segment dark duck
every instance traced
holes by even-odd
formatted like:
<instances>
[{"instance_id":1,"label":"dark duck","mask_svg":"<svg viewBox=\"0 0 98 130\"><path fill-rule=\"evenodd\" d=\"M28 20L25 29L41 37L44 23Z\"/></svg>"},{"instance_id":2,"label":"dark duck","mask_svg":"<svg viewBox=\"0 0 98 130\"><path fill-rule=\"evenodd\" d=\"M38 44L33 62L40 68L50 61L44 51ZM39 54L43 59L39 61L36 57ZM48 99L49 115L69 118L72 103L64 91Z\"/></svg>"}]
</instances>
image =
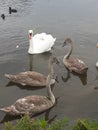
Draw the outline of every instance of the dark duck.
<instances>
[{"instance_id":1,"label":"dark duck","mask_svg":"<svg viewBox=\"0 0 98 130\"><path fill-rule=\"evenodd\" d=\"M16 9L11 9L13 8L9 7L9 14L14 13L18 12L17 11Z\"/></svg>"},{"instance_id":2,"label":"dark duck","mask_svg":"<svg viewBox=\"0 0 98 130\"><path fill-rule=\"evenodd\" d=\"M5 14L1 14L1 17L4 21L5 19Z\"/></svg>"}]
</instances>

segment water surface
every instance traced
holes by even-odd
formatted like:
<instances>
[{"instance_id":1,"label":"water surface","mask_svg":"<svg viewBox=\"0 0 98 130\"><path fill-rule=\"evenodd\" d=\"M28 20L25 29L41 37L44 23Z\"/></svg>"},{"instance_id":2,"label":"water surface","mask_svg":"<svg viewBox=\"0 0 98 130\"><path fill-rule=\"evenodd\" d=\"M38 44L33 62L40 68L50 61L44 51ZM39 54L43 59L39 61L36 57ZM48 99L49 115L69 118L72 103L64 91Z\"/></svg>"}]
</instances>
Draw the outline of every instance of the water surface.
<instances>
[{"instance_id":1,"label":"water surface","mask_svg":"<svg viewBox=\"0 0 98 130\"><path fill-rule=\"evenodd\" d=\"M98 72L95 66L95 64L98 59L98 51L96 48L96 44L98 41L98 9L97 4L98 6L98 1L96 0L63 0L62 1L58 0L6 0L1 0L0 5L0 14L5 13L5 21L0 17L0 107L11 105L17 99L28 95L37 94L42 95L46 95L46 89L44 88L36 90L32 88L30 89L24 88L14 85L8 84L8 80L4 76L5 73L9 73L14 74L22 71L33 70L43 73L46 75L48 74L48 61L51 54L47 53L43 54L29 56L27 52L29 44L28 39L28 30L33 29L35 33L46 32L51 34L57 38L54 48L53 54L57 56L61 62L61 66L56 66L56 72L58 76L59 83L56 83L53 90L56 97L59 97L58 101L56 105L49 113L49 119L56 115L58 119L66 116L73 120L80 118L88 117L92 119L98 119L98 90L93 88L98 85ZM68 48L62 48L62 44L66 37L71 37L74 43L74 47L72 55L80 58L86 62L89 67L87 77L83 77L77 76L67 72L66 68L63 66L62 59L66 52ZM18 12L10 15L8 11L9 6L18 10ZM1 121L5 116L4 113L0 112L0 117ZM4 122L7 120L15 120L10 117L4 118ZM0 130L3 130L3 122L0 126ZM41 117L45 115L45 114L38 116ZM15 48L18 44L19 48Z\"/></svg>"}]
</instances>

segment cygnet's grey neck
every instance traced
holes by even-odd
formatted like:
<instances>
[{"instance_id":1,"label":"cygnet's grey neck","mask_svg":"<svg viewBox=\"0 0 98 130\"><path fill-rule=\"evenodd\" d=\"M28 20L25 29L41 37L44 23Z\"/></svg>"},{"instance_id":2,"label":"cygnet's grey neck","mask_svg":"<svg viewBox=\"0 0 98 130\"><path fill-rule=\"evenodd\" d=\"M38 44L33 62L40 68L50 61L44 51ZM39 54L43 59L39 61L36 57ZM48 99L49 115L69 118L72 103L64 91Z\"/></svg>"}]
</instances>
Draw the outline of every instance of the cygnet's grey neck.
<instances>
[{"instance_id":1,"label":"cygnet's grey neck","mask_svg":"<svg viewBox=\"0 0 98 130\"><path fill-rule=\"evenodd\" d=\"M71 54L73 49L72 42L68 43L70 46L68 47L70 47L67 53L64 57L64 59L69 59L69 58Z\"/></svg>"},{"instance_id":2,"label":"cygnet's grey neck","mask_svg":"<svg viewBox=\"0 0 98 130\"><path fill-rule=\"evenodd\" d=\"M55 97L51 89L51 84L50 86L51 82L51 74L50 72L47 78L47 94L49 98L53 105L55 102Z\"/></svg>"}]
</instances>

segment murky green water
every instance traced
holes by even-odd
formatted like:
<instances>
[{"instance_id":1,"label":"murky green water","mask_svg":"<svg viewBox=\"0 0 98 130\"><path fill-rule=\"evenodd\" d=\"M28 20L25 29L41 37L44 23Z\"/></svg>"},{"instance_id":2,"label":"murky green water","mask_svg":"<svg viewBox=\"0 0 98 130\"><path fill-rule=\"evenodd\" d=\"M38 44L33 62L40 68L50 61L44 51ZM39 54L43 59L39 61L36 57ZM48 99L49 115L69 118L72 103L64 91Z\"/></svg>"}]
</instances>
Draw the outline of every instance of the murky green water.
<instances>
[{"instance_id":1,"label":"murky green water","mask_svg":"<svg viewBox=\"0 0 98 130\"><path fill-rule=\"evenodd\" d=\"M53 89L55 97L59 97L58 101L56 105L49 113L49 119L56 115L58 116L55 118L61 118L65 116L69 117L72 120L79 118L87 117L95 119L98 119L98 90L93 88L98 85L98 72L96 68L95 69L95 64L98 59L98 51L96 48L96 44L98 41L98 9L97 4L98 6L98 1L96 0L63 0L62 1L58 0L12 0L1 0L0 5L0 14L5 13L5 21L0 17L0 107L11 105L17 99L25 96L33 94L46 95L46 89L44 88L35 90L35 89L20 88L19 86L8 84L8 80L4 76L5 73L9 73L14 74L22 71L33 70L43 73L46 75L48 74L48 61L50 54L42 54L30 56L27 54L29 44L28 39L28 30L33 28L34 33L41 32L46 32L51 34L57 38L54 48L54 54L59 58L61 62L61 66L56 66L56 72L58 76L59 83L56 83L54 89ZM84 60L89 67L87 77L79 77L67 72L66 68L63 66L62 59L65 54L67 50L61 47L66 37L71 37L74 43L73 56L76 56ZM0 121L4 118L4 122L8 120L15 120L10 117L6 117L4 113L0 112ZM18 12L10 15L8 11L9 6L10 6L18 10ZM0 126L0 130L4 129L3 128L3 122ZM20 48L15 48L18 44ZM45 115L44 113L40 117Z\"/></svg>"}]
</instances>

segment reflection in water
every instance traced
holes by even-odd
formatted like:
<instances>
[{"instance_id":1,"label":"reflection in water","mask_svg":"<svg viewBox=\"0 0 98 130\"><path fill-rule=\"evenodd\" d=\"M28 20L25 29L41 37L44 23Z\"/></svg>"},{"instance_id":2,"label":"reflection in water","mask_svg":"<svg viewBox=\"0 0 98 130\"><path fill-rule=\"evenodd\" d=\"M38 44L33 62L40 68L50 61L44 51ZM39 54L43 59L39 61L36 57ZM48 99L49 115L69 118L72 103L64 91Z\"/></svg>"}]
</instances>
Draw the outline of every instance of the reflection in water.
<instances>
[{"instance_id":1,"label":"reflection in water","mask_svg":"<svg viewBox=\"0 0 98 130\"><path fill-rule=\"evenodd\" d=\"M35 115L30 118L34 118L38 116L43 113L45 113L45 119L48 123L52 123L50 122L54 121L54 119L58 116L56 115L52 116L54 117L49 118L49 115L52 108L46 111ZM1 119L0 124L10 121L12 121L22 118L20 117L24 117L22 115L20 116L14 116L8 115L6 114L2 120Z\"/></svg>"},{"instance_id":2,"label":"reflection in water","mask_svg":"<svg viewBox=\"0 0 98 130\"><path fill-rule=\"evenodd\" d=\"M56 115L55 115L51 118L49 118L49 116L51 109L50 109L46 111L45 115L45 119L48 123L52 123L50 122L54 121L54 119L58 116Z\"/></svg>"},{"instance_id":3,"label":"reflection in water","mask_svg":"<svg viewBox=\"0 0 98 130\"><path fill-rule=\"evenodd\" d=\"M83 85L86 85L87 83L87 75L78 75L78 76L80 79Z\"/></svg>"},{"instance_id":4,"label":"reflection in water","mask_svg":"<svg viewBox=\"0 0 98 130\"><path fill-rule=\"evenodd\" d=\"M81 81L82 85L86 85L87 83L87 74L81 75L77 74L72 72L72 74L78 77L79 77L80 81ZM67 69L67 74L66 78L62 76L61 79L62 77L63 82L67 82L71 77L70 75L70 71L68 70Z\"/></svg>"},{"instance_id":5,"label":"reflection in water","mask_svg":"<svg viewBox=\"0 0 98 130\"><path fill-rule=\"evenodd\" d=\"M67 74L66 78L62 76L63 77L61 77L64 82L67 82L69 80L70 76L70 72L71 71L67 70Z\"/></svg>"},{"instance_id":6,"label":"reflection in water","mask_svg":"<svg viewBox=\"0 0 98 130\"><path fill-rule=\"evenodd\" d=\"M6 114L2 120L1 119L0 124L10 121L13 121L21 118L21 116L14 116L8 115Z\"/></svg>"},{"instance_id":7,"label":"reflection in water","mask_svg":"<svg viewBox=\"0 0 98 130\"><path fill-rule=\"evenodd\" d=\"M23 86L20 84L9 81L7 85L5 86L7 87L16 86L20 88L20 89L33 90L41 89L45 87L46 86L36 86L38 87L34 86L29 86L27 85Z\"/></svg>"},{"instance_id":8,"label":"reflection in water","mask_svg":"<svg viewBox=\"0 0 98 130\"><path fill-rule=\"evenodd\" d=\"M46 52L38 55L34 55L33 53L33 55L31 54L27 55L29 56L29 71L33 71L34 62L34 58L36 62L36 59L40 59L44 60L43 62L48 59L48 61L53 52L49 51L51 52ZM41 61L42 60L40 60L40 61Z\"/></svg>"},{"instance_id":9,"label":"reflection in water","mask_svg":"<svg viewBox=\"0 0 98 130\"><path fill-rule=\"evenodd\" d=\"M29 54L29 71L32 71L33 69L33 61L34 57L33 59L34 55Z\"/></svg>"},{"instance_id":10,"label":"reflection in water","mask_svg":"<svg viewBox=\"0 0 98 130\"><path fill-rule=\"evenodd\" d=\"M98 71L98 67L96 67L97 73Z\"/></svg>"},{"instance_id":11,"label":"reflection in water","mask_svg":"<svg viewBox=\"0 0 98 130\"><path fill-rule=\"evenodd\" d=\"M98 80L98 75L97 75L95 80ZM97 72L98 72L98 68L96 67Z\"/></svg>"},{"instance_id":12,"label":"reflection in water","mask_svg":"<svg viewBox=\"0 0 98 130\"><path fill-rule=\"evenodd\" d=\"M97 80L97 85L94 85L94 89L98 89L98 75L97 73L95 80L96 82ZM96 67L97 72L98 72L98 68Z\"/></svg>"}]
</instances>

